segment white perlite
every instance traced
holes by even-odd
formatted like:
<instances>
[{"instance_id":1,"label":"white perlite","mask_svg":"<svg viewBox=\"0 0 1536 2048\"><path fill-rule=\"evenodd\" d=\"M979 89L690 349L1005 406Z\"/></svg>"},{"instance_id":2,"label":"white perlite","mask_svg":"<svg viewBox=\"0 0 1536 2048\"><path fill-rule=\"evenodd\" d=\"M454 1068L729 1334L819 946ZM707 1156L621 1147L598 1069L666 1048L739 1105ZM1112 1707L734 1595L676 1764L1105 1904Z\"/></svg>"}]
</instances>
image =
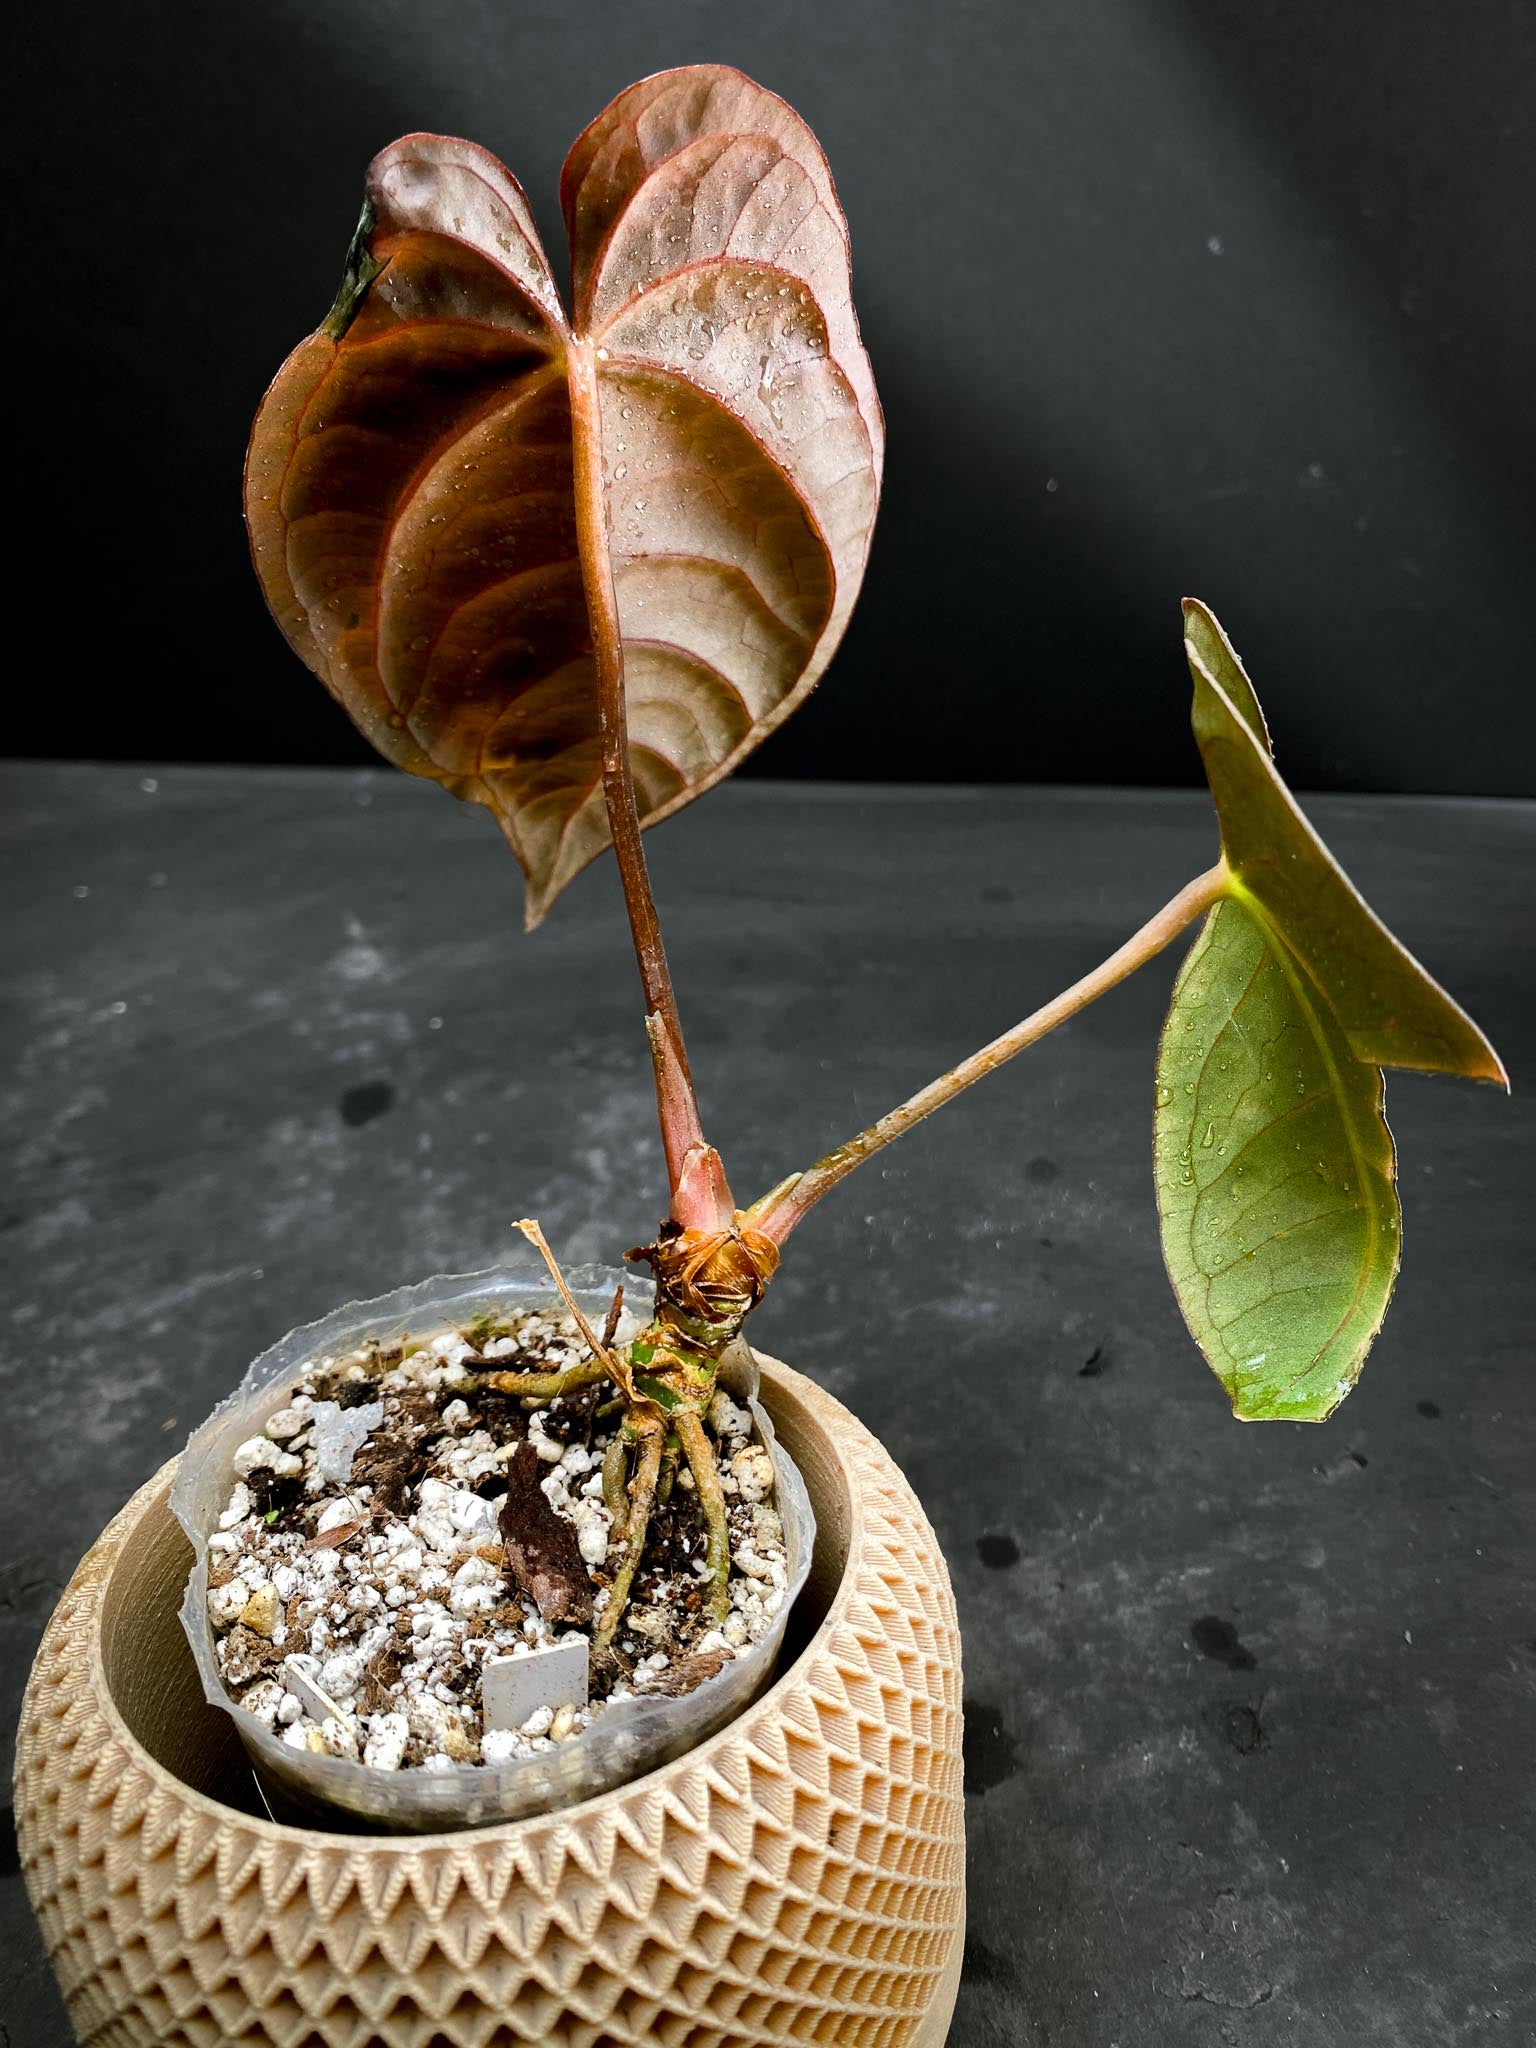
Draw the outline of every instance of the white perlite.
<instances>
[{"instance_id":1,"label":"white perlite","mask_svg":"<svg viewBox=\"0 0 1536 2048\"><path fill-rule=\"evenodd\" d=\"M376 1402L344 1410L333 1402L326 1401L313 1403L312 1412L315 1467L321 1479L347 1485L356 1451L372 1432L380 1427L384 1419L383 1404Z\"/></svg>"},{"instance_id":2,"label":"white perlite","mask_svg":"<svg viewBox=\"0 0 1536 2048\"><path fill-rule=\"evenodd\" d=\"M596 1421L592 1396L525 1409L515 1398L483 1396L469 1368L558 1370L587 1356L576 1327L563 1315L517 1315L478 1349L463 1332L448 1329L382 1354L369 1346L343 1358L318 1358L234 1455L230 1499L209 1546L209 1610L225 1682L240 1703L296 1749L354 1759L381 1770L505 1764L567 1741L610 1705L655 1690L685 1689L706 1673L676 1670L711 1652L727 1659L765 1634L786 1599L787 1565L782 1525L772 1506L772 1459L752 1438L750 1411L718 1392L710 1408L731 1532L730 1614L718 1629L703 1616L705 1540L685 1468L677 1472L669 1543L660 1559L648 1552L618 1638L625 1667L604 1698L587 1701L588 1632L547 1624L509 1575L499 1527L506 1463L525 1433L541 1460L541 1489L554 1511L572 1526L600 1614L607 1598L610 1513L602 1498L602 1459L616 1421Z\"/></svg>"}]
</instances>

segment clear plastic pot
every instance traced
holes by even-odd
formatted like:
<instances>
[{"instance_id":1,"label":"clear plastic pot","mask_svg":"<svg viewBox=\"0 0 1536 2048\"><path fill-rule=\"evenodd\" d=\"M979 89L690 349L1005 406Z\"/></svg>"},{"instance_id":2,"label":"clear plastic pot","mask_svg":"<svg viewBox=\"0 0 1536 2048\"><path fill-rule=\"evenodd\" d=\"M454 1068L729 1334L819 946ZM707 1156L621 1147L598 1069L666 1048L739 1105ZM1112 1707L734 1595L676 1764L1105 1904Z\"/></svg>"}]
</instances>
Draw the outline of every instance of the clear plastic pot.
<instances>
[{"instance_id":1,"label":"clear plastic pot","mask_svg":"<svg viewBox=\"0 0 1536 2048\"><path fill-rule=\"evenodd\" d=\"M437 1832L488 1825L572 1805L657 1768L709 1737L746 1708L771 1682L791 1607L807 1578L816 1530L802 1475L775 1440L771 1422L757 1399L757 1368L745 1343L736 1345L722 1363L720 1384L751 1411L758 1437L773 1458L788 1558L788 1594L767 1635L681 1699L635 1697L607 1705L585 1730L555 1748L501 1765L460 1765L448 1770L377 1770L355 1762L296 1750L232 1700L221 1681L207 1607L208 1539L233 1485L233 1452L299 1379L312 1359L348 1353L366 1340L422 1336L490 1314L561 1308L547 1274L531 1253L493 1271L433 1278L371 1301L352 1303L292 1331L255 1360L236 1389L191 1437L178 1469L170 1503L196 1551L181 1614L207 1699L231 1715L273 1812L285 1820L395 1832ZM632 1275L588 1266L567 1275L576 1298L599 1325L621 1279L631 1305L647 1294Z\"/></svg>"}]
</instances>

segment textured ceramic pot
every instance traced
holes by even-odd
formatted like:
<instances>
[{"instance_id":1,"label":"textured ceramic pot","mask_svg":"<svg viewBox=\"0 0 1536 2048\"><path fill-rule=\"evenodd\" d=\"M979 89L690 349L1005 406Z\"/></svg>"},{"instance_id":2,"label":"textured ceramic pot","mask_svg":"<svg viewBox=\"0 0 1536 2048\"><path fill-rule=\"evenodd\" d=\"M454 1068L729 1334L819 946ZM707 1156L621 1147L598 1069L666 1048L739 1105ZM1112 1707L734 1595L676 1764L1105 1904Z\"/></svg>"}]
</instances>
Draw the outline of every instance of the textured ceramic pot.
<instances>
[{"instance_id":1,"label":"textured ceramic pot","mask_svg":"<svg viewBox=\"0 0 1536 2048\"><path fill-rule=\"evenodd\" d=\"M782 1676L747 1712L687 1756L577 1808L461 1834L391 1838L281 1827L258 1815L251 1775L229 1720L205 1702L177 1614L191 1549L169 1510L170 1464L122 1510L80 1565L47 1629L29 1683L19 1736L15 1808L26 1880L79 2038L105 2048L442 2048L542 2042L552 2048L940 2048L957 1987L965 1912L959 1645L950 1585L933 1533L898 1467L855 1417L798 1373L764 1359L763 1403L809 1486L819 1529L810 1582L791 1622Z\"/></svg>"}]
</instances>

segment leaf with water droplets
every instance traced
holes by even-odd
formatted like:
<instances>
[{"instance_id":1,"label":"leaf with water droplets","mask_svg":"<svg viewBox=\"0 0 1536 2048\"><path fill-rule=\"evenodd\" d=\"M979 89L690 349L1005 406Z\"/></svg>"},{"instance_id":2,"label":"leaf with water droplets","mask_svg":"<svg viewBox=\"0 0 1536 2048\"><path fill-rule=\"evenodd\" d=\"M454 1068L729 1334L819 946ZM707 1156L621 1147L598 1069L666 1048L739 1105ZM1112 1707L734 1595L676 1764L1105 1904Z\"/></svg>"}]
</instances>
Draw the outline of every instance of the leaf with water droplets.
<instances>
[{"instance_id":1,"label":"leaf with water droplets","mask_svg":"<svg viewBox=\"0 0 1536 2048\"><path fill-rule=\"evenodd\" d=\"M1356 1059L1329 1008L1289 950L1241 900L1227 898L1211 911L1179 977L1159 1051L1154 1132L1156 1177L1165 1257L1178 1301L1194 1336L1242 1419L1323 1420L1348 1392L1384 1315L1396 1273L1400 1232L1392 1141L1383 1116L1381 1071Z\"/></svg>"},{"instance_id":2,"label":"leaf with water droplets","mask_svg":"<svg viewBox=\"0 0 1536 2048\"><path fill-rule=\"evenodd\" d=\"M694 66L649 78L618 97L572 147L560 188L572 249L575 315L567 315L517 181L477 145L433 135L408 136L375 158L342 290L328 319L284 364L256 419L247 469L247 515L256 566L273 613L292 644L387 758L493 810L527 875L530 923L609 841L600 771L590 605L596 584L610 585L623 647L631 758L642 822L656 823L726 776L808 694L841 639L863 574L877 502L884 441L880 410L851 305L847 232L824 157L806 125L782 101L726 66ZM595 382L601 482L592 485L573 448L572 380L582 362ZM579 519L585 492L601 498L600 519Z\"/></svg>"},{"instance_id":3,"label":"leaf with water droplets","mask_svg":"<svg viewBox=\"0 0 1536 2048\"><path fill-rule=\"evenodd\" d=\"M1202 605L1186 604L1186 646L1194 683L1193 721L1222 827L1226 893L1209 914L1178 979L1160 1045L1154 1125L1157 1189L1166 1264L1184 1317L1242 1419L1324 1420L1354 1385L1391 1297L1401 1245L1394 1149L1383 1111L1383 1064L1508 1082L1485 1036L1371 912L1303 816L1275 768L1259 700L1218 623Z\"/></svg>"}]
</instances>

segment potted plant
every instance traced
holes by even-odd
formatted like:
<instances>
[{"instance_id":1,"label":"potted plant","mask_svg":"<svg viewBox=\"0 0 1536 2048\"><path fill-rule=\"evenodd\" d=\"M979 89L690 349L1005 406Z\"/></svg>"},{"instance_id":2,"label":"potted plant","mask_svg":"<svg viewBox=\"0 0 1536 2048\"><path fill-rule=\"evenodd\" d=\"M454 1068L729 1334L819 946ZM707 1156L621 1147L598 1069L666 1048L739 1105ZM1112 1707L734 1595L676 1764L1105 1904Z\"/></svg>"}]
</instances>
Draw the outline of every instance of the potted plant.
<instances>
[{"instance_id":1,"label":"potted plant","mask_svg":"<svg viewBox=\"0 0 1536 2048\"><path fill-rule=\"evenodd\" d=\"M1194 727L1221 826L1221 855L1103 963L867 1129L743 1205L702 1123L640 835L729 773L814 686L844 630L869 553L884 429L851 304L846 229L815 138L782 102L729 69L663 73L622 93L574 145L561 182L574 282L565 310L516 181L472 143L412 135L376 158L336 305L280 372L257 417L246 480L253 554L270 606L290 641L388 758L491 810L527 875L530 926L585 864L613 845L639 968L669 1187L665 1219L630 1261L649 1270L655 1293L631 1328L593 1275L565 1274L531 1218L519 1226L548 1267L538 1356L513 1274L438 1284L294 1334L202 1444L224 1491L184 1509L201 1555L188 1622L210 1686L252 1734L258 1699L319 1788L361 1787L303 1828L236 1811L212 1796L206 1718L173 1626L188 1553L167 1512L168 1473L131 1502L76 1575L40 1651L21 1737L18 1809L31 1886L79 2026L121 2041L487 2041L937 2044L948 2026L963 1922L958 1645L944 1564L910 1488L857 1421L789 1369L765 1360L760 1418L744 1334L794 1230L818 1201L898 1136L1198 926L1173 994L1155 1073L1155 1182L1169 1275L1190 1330L1242 1419L1323 1420L1350 1390L1386 1309L1398 1263L1399 1216L1380 1072L1387 1065L1505 1080L1493 1048L1355 894L1279 779L1254 689L1211 612L1185 604ZM435 1751L394 1707L390 1658L302 1670L286 1633L330 1626L316 1602L239 1576L276 1527L290 1559L393 1552L388 1517L438 1515L467 1616L508 1596L585 1643L589 1668L633 1698L653 1613L688 1651L679 1699L707 1702L749 1656L741 1582L785 1518L802 1467L818 1536L778 1681L653 1770L553 1782L548 1812L461 1806L458 1834L347 1834L374 1784L417 1774L490 1784L508 1744L489 1742L492 1643L476 1652ZM568 1483L536 1474L540 1441L582 1476L601 1529L585 1549ZM559 1780L551 1722L529 1717L527 1761ZM363 1571L333 1621L374 1642ZM434 1601L420 1564L398 1607L411 1627ZM425 1443L460 1461L428 1500ZM692 1576L656 1563L680 1526ZM237 1626L259 1643L241 1673L227 1651ZM142 1624L126 1638L113 1617L129 1591ZM588 1419L579 1462L567 1459L575 1408ZM393 1717L418 1743L382 1743Z\"/></svg>"}]
</instances>

